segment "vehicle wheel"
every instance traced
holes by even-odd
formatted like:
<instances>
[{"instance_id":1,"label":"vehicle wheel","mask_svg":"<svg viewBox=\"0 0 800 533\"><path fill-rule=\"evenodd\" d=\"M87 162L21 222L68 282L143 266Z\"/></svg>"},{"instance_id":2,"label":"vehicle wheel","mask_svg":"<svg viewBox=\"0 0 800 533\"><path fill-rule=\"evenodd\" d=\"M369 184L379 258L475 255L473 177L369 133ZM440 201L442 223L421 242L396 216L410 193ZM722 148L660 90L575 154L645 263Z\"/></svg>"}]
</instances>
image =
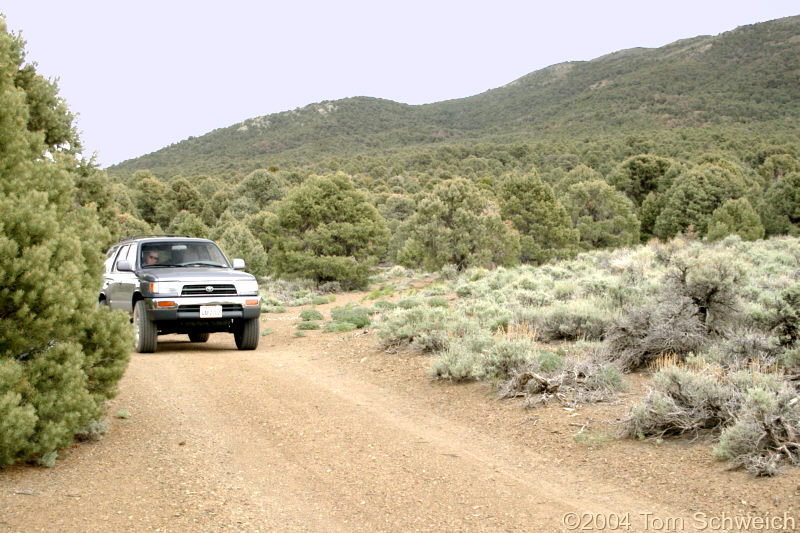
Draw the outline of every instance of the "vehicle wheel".
<instances>
[{"instance_id":1,"label":"vehicle wheel","mask_svg":"<svg viewBox=\"0 0 800 533\"><path fill-rule=\"evenodd\" d=\"M257 318L242 320L239 327L234 331L234 337L238 350L253 350L257 347L259 340L259 319Z\"/></svg>"},{"instance_id":2,"label":"vehicle wheel","mask_svg":"<svg viewBox=\"0 0 800 533\"><path fill-rule=\"evenodd\" d=\"M144 300L140 300L136 302L134 309L133 319L135 334L135 350L139 353L150 353L155 352L157 344L157 330L155 325L147 316Z\"/></svg>"},{"instance_id":3,"label":"vehicle wheel","mask_svg":"<svg viewBox=\"0 0 800 533\"><path fill-rule=\"evenodd\" d=\"M189 334L189 339L191 342L202 343L206 342L209 338L210 334L209 332L193 332Z\"/></svg>"}]
</instances>

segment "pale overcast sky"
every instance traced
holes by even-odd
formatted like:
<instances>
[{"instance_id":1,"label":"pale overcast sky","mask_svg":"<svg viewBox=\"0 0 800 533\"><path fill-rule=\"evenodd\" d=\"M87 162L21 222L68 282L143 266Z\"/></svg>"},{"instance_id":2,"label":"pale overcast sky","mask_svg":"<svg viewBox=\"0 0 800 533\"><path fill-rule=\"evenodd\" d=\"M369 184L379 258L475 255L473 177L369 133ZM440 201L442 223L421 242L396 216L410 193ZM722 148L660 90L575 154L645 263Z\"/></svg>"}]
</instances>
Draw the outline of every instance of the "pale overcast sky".
<instances>
[{"instance_id":1,"label":"pale overcast sky","mask_svg":"<svg viewBox=\"0 0 800 533\"><path fill-rule=\"evenodd\" d=\"M537 1L407 0L265 1L141 0L130 2L112 0L55 2L34 0L4 0L0 6L10 31L21 32L27 43L28 61L37 62L39 74L58 79L60 93L74 113L88 155L95 151L103 167L148 153L170 144L251 118L320 102L354 96L372 96L415 105L469 96L506 84L530 72L564 61L585 60L630 47L658 47L682 38L723 33L738 26L800 14L798 0L674 0L669 2L627 1Z\"/></svg>"}]
</instances>

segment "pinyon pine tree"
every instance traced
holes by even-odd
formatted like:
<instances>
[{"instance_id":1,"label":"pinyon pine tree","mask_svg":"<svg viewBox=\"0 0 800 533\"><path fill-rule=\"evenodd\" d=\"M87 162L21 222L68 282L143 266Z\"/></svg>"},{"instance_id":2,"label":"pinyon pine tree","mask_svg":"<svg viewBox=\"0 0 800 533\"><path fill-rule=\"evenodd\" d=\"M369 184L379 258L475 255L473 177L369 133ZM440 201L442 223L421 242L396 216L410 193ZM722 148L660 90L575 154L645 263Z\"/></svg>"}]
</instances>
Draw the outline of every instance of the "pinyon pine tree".
<instances>
[{"instance_id":1,"label":"pinyon pine tree","mask_svg":"<svg viewBox=\"0 0 800 533\"><path fill-rule=\"evenodd\" d=\"M103 415L103 402L114 394L116 384L126 369L131 341L131 329L126 315L96 309L96 291L102 267L102 246L106 245L110 233L99 225L94 203L82 205L75 186L79 174L88 172L78 159L80 143L72 123L72 116L53 83L36 74L32 65L25 65L24 41L7 31L5 20L0 16L0 214L0 417L0 466L34 460L50 465L60 449L69 445L77 433Z\"/></svg>"},{"instance_id":2,"label":"pinyon pine tree","mask_svg":"<svg viewBox=\"0 0 800 533\"><path fill-rule=\"evenodd\" d=\"M572 227L572 222L564 207L557 199L551 187L543 182L536 173L523 175L510 175L502 182L499 193L500 212L503 220L509 220L520 233L521 261L540 264L553 259L565 259L573 256L577 253L579 237L578 231Z\"/></svg>"},{"instance_id":3,"label":"pinyon pine tree","mask_svg":"<svg viewBox=\"0 0 800 533\"><path fill-rule=\"evenodd\" d=\"M407 232L408 238L402 249L398 253L398 261L408 266L420 266L430 271L437 270L450 263L460 269L476 266L486 267L492 264L506 266L515 264L519 261L520 251L519 233L501 218L498 208L488 195L469 180L462 178L455 178L438 183L430 194L420 196L416 213L409 219L402 229Z\"/></svg>"},{"instance_id":4,"label":"pinyon pine tree","mask_svg":"<svg viewBox=\"0 0 800 533\"><path fill-rule=\"evenodd\" d=\"M362 192L356 190L350 177L341 172L331 176L309 178L306 182L294 189L275 206L276 215L268 220L270 237L267 241L273 243L269 253L269 266L274 274L312 279L317 282L338 281L345 288L363 287L367 284L370 269L385 251L389 238L389 232L383 218Z\"/></svg>"}]
</instances>

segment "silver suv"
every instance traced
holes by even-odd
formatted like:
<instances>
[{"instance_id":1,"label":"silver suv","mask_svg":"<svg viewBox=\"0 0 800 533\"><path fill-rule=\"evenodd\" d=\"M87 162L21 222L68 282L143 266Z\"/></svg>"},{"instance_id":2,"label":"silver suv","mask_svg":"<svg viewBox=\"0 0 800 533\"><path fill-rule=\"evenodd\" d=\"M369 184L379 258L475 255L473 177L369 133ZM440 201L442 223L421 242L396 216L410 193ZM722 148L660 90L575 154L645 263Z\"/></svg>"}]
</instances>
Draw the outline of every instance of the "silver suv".
<instances>
[{"instance_id":1,"label":"silver suv","mask_svg":"<svg viewBox=\"0 0 800 533\"><path fill-rule=\"evenodd\" d=\"M259 339L260 296L256 279L250 274L243 272L244 260L234 258L231 265L218 246L211 240L171 235L162 236L136 236L121 241L109 249L106 256L103 283L97 303L130 313L135 330L135 350L140 353L155 352L157 345L157 335L170 333L187 334L192 342L206 342L211 332L232 332L239 350L252 350L257 347Z\"/></svg>"}]
</instances>

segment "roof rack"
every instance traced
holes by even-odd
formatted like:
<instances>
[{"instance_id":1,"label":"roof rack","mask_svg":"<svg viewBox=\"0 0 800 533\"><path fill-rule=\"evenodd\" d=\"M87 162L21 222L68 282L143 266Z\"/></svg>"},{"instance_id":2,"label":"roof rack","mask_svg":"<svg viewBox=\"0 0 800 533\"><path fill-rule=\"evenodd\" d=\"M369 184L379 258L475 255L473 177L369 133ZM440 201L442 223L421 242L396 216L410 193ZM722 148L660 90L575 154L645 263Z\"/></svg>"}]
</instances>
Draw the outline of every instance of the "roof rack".
<instances>
[{"instance_id":1,"label":"roof rack","mask_svg":"<svg viewBox=\"0 0 800 533\"><path fill-rule=\"evenodd\" d=\"M182 234L137 234L135 235L129 236L122 239L119 242L144 238L172 237L191 238L191 236Z\"/></svg>"}]
</instances>

